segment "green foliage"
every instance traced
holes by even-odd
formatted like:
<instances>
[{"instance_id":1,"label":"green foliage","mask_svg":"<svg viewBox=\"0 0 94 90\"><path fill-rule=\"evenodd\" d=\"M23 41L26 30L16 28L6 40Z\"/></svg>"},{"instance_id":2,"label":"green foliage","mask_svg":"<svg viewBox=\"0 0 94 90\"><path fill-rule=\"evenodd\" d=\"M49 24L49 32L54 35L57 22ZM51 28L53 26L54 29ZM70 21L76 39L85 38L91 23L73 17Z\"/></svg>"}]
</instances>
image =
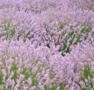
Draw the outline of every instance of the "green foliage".
<instances>
[{"instance_id":1,"label":"green foliage","mask_svg":"<svg viewBox=\"0 0 94 90\"><path fill-rule=\"evenodd\" d=\"M17 71L16 73L15 71L12 77L12 79L14 79L15 83L18 77Z\"/></svg>"},{"instance_id":2,"label":"green foliage","mask_svg":"<svg viewBox=\"0 0 94 90\"><path fill-rule=\"evenodd\" d=\"M63 47L61 49L63 55L64 55L69 52L70 52L70 49L71 45L76 44L80 41L80 37L77 35L78 34L73 31L71 32L69 32L65 38L65 41L63 43Z\"/></svg>"},{"instance_id":3,"label":"green foliage","mask_svg":"<svg viewBox=\"0 0 94 90\"><path fill-rule=\"evenodd\" d=\"M35 75L35 77L34 77L33 75L32 80L32 85L37 87L38 83L38 81Z\"/></svg>"},{"instance_id":4,"label":"green foliage","mask_svg":"<svg viewBox=\"0 0 94 90\"><path fill-rule=\"evenodd\" d=\"M18 69L16 64L12 64L11 67L11 71L13 71L14 72L18 70L16 69Z\"/></svg>"},{"instance_id":5,"label":"green foliage","mask_svg":"<svg viewBox=\"0 0 94 90\"><path fill-rule=\"evenodd\" d=\"M3 74L1 70L0 73L0 84L1 86L4 82L3 81Z\"/></svg>"},{"instance_id":6,"label":"green foliage","mask_svg":"<svg viewBox=\"0 0 94 90\"><path fill-rule=\"evenodd\" d=\"M60 24L59 28L62 29L64 28L64 24Z\"/></svg>"},{"instance_id":7,"label":"green foliage","mask_svg":"<svg viewBox=\"0 0 94 90\"><path fill-rule=\"evenodd\" d=\"M32 81L32 85L37 87L38 83L38 81L36 75L32 73L32 69L30 69L32 68L28 69L23 66L22 69L22 73L24 76L24 80L22 81L25 81L29 79L30 77Z\"/></svg>"},{"instance_id":8,"label":"green foliage","mask_svg":"<svg viewBox=\"0 0 94 90\"><path fill-rule=\"evenodd\" d=\"M83 78L87 79L92 78L93 78L94 74L94 73L90 67L89 65L86 65L83 71Z\"/></svg>"},{"instance_id":9,"label":"green foliage","mask_svg":"<svg viewBox=\"0 0 94 90\"><path fill-rule=\"evenodd\" d=\"M46 85L45 90L56 90L57 88L57 86L55 82L51 84L53 85L51 87L47 86Z\"/></svg>"},{"instance_id":10,"label":"green foliage","mask_svg":"<svg viewBox=\"0 0 94 90\"><path fill-rule=\"evenodd\" d=\"M64 53L68 53L70 50L69 46L65 43L64 44L63 48L61 48L63 56L64 55L66 54Z\"/></svg>"},{"instance_id":11,"label":"green foliage","mask_svg":"<svg viewBox=\"0 0 94 90\"><path fill-rule=\"evenodd\" d=\"M88 25L84 25L83 27L82 25L81 33L86 33L90 32L90 27Z\"/></svg>"},{"instance_id":12,"label":"green foliage","mask_svg":"<svg viewBox=\"0 0 94 90\"><path fill-rule=\"evenodd\" d=\"M12 90L11 87L12 86L4 86L4 90Z\"/></svg>"},{"instance_id":13,"label":"green foliage","mask_svg":"<svg viewBox=\"0 0 94 90\"><path fill-rule=\"evenodd\" d=\"M62 82L60 85L60 89L58 90L64 90L64 84Z\"/></svg>"},{"instance_id":14,"label":"green foliage","mask_svg":"<svg viewBox=\"0 0 94 90\"><path fill-rule=\"evenodd\" d=\"M15 34L15 28L9 23L5 23L4 26L5 33L6 35L6 39L8 39L12 38Z\"/></svg>"},{"instance_id":15,"label":"green foliage","mask_svg":"<svg viewBox=\"0 0 94 90\"><path fill-rule=\"evenodd\" d=\"M70 44L74 44L73 43L76 37L76 33L74 32L70 32L69 35L68 34L70 41L69 39Z\"/></svg>"},{"instance_id":16,"label":"green foliage","mask_svg":"<svg viewBox=\"0 0 94 90\"><path fill-rule=\"evenodd\" d=\"M92 90L92 86L90 84L86 84L84 90Z\"/></svg>"},{"instance_id":17,"label":"green foliage","mask_svg":"<svg viewBox=\"0 0 94 90\"><path fill-rule=\"evenodd\" d=\"M57 90L57 86L58 87L56 83L57 82L53 82L51 86L52 87L46 86L48 85L45 86L45 90ZM59 86L59 90L64 90L64 86L62 82Z\"/></svg>"},{"instance_id":18,"label":"green foliage","mask_svg":"<svg viewBox=\"0 0 94 90\"><path fill-rule=\"evenodd\" d=\"M72 31L68 33L67 34L65 38L63 43L63 47L61 48L62 54L62 55L66 55L65 54L70 52L70 48L71 46L76 44L82 41L81 38L84 38L85 41L87 38L87 36L91 29L88 25L84 25L81 27L80 34L74 31Z\"/></svg>"},{"instance_id":19,"label":"green foliage","mask_svg":"<svg viewBox=\"0 0 94 90\"><path fill-rule=\"evenodd\" d=\"M17 40L21 39L25 42L28 38L30 40L32 37L31 32L29 30L26 34L26 32L20 33L19 34L18 33Z\"/></svg>"},{"instance_id":20,"label":"green foliage","mask_svg":"<svg viewBox=\"0 0 94 90\"><path fill-rule=\"evenodd\" d=\"M32 74L32 70L30 69L28 69L23 66L22 69L22 73L24 76L24 81L28 80L28 78L30 78Z\"/></svg>"},{"instance_id":21,"label":"green foliage","mask_svg":"<svg viewBox=\"0 0 94 90\"><path fill-rule=\"evenodd\" d=\"M18 77L17 69L18 69L16 64L12 64L11 67L11 72L13 72L12 80L13 79L14 79L15 83Z\"/></svg>"},{"instance_id":22,"label":"green foliage","mask_svg":"<svg viewBox=\"0 0 94 90\"><path fill-rule=\"evenodd\" d=\"M89 65L86 65L84 68L81 78L84 82L85 84L84 90L92 90L93 86L92 85L91 79L94 78L94 73L90 67Z\"/></svg>"}]
</instances>

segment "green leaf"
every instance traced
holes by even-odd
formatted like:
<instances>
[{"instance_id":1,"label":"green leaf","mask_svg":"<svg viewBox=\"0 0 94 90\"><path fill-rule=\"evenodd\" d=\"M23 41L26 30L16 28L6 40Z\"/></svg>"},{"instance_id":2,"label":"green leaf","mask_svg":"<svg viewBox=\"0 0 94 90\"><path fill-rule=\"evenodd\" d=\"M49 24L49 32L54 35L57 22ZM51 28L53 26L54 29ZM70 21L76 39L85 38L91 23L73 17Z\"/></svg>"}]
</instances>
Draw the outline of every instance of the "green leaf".
<instances>
[{"instance_id":1,"label":"green leaf","mask_svg":"<svg viewBox=\"0 0 94 90\"><path fill-rule=\"evenodd\" d=\"M57 87L56 83L52 83L52 85L51 90L56 90L57 88Z\"/></svg>"},{"instance_id":2,"label":"green leaf","mask_svg":"<svg viewBox=\"0 0 94 90\"><path fill-rule=\"evenodd\" d=\"M64 24L60 24L59 28L62 29L64 28Z\"/></svg>"},{"instance_id":3,"label":"green leaf","mask_svg":"<svg viewBox=\"0 0 94 90\"><path fill-rule=\"evenodd\" d=\"M91 69L89 65L86 65L83 72L83 75L85 79L92 78L94 75L93 76L93 71Z\"/></svg>"},{"instance_id":4,"label":"green leaf","mask_svg":"<svg viewBox=\"0 0 94 90\"><path fill-rule=\"evenodd\" d=\"M11 90L11 86L6 86L5 85L4 90Z\"/></svg>"},{"instance_id":5,"label":"green leaf","mask_svg":"<svg viewBox=\"0 0 94 90\"><path fill-rule=\"evenodd\" d=\"M80 42L80 35L76 35L76 40L74 44L78 44L76 43Z\"/></svg>"},{"instance_id":6,"label":"green leaf","mask_svg":"<svg viewBox=\"0 0 94 90\"><path fill-rule=\"evenodd\" d=\"M18 73L16 72L15 71L11 79L14 79L15 83L18 77Z\"/></svg>"},{"instance_id":7,"label":"green leaf","mask_svg":"<svg viewBox=\"0 0 94 90\"><path fill-rule=\"evenodd\" d=\"M74 44L73 43L76 37L75 33L73 33L71 37L69 38L71 38L70 43L70 44Z\"/></svg>"},{"instance_id":8,"label":"green leaf","mask_svg":"<svg viewBox=\"0 0 94 90\"><path fill-rule=\"evenodd\" d=\"M66 53L70 51L69 46L68 48L67 44L64 44L63 49L62 47L62 52Z\"/></svg>"},{"instance_id":9,"label":"green leaf","mask_svg":"<svg viewBox=\"0 0 94 90\"><path fill-rule=\"evenodd\" d=\"M55 82L51 84L53 85L51 87L47 86L45 86L45 90L56 90L57 88L57 86Z\"/></svg>"},{"instance_id":10,"label":"green leaf","mask_svg":"<svg viewBox=\"0 0 94 90\"><path fill-rule=\"evenodd\" d=\"M64 84L62 82L60 85L60 89L58 90L64 90Z\"/></svg>"},{"instance_id":11,"label":"green leaf","mask_svg":"<svg viewBox=\"0 0 94 90\"><path fill-rule=\"evenodd\" d=\"M85 90L92 90L92 88L90 84L87 84L84 89Z\"/></svg>"},{"instance_id":12,"label":"green leaf","mask_svg":"<svg viewBox=\"0 0 94 90\"><path fill-rule=\"evenodd\" d=\"M73 31L71 32L69 32L68 36L71 37L76 33Z\"/></svg>"},{"instance_id":13,"label":"green leaf","mask_svg":"<svg viewBox=\"0 0 94 90\"><path fill-rule=\"evenodd\" d=\"M11 23L5 23L4 28L4 29L6 33L5 33L7 37L7 39L12 38L15 33L15 28L14 27L9 24Z\"/></svg>"},{"instance_id":14,"label":"green leaf","mask_svg":"<svg viewBox=\"0 0 94 90\"><path fill-rule=\"evenodd\" d=\"M18 70L16 69L18 69L16 64L12 64L11 67L11 71L13 71L14 72Z\"/></svg>"},{"instance_id":15,"label":"green leaf","mask_svg":"<svg viewBox=\"0 0 94 90\"><path fill-rule=\"evenodd\" d=\"M90 27L88 25L84 25L83 27L82 25L81 33L88 33L90 31Z\"/></svg>"},{"instance_id":16,"label":"green leaf","mask_svg":"<svg viewBox=\"0 0 94 90\"><path fill-rule=\"evenodd\" d=\"M1 86L4 82L3 81L3 74L1 70L0 73L0 84Z\"/></svg>"},{"instance_id":17,"label":"green leaf","mask_svg":"<svg viewBox=\"0 0 94 90\"><path fill-rule=\"evenodd\" d=\"M32 85L37 86L38 85L38 81L36 77L33 77L32 80Z\"/></svg>"},{"instance_id":18,"label":"green leaf","mask_svg":"<svg viewBox=\"0 0 94 90\"><path fill-rule=\"evenodd\" d=\"M30 69L26 69L24 66L22 69L22 73L24 76L24 81L31 77L32 73L32 70Z\"/></svg>"},{"instance_id":19,"label":"green leaf","mask_svg":"<svg viewBox=\"0 0 94 90\"><path fill-rule=\"evenodd\" d=\"M18 77L17 69L18 69L16 64L12 64L11 67L11 72L13 72L12 80L13 79L14 79L15 83Z\"/></svg>"}]
</instances>

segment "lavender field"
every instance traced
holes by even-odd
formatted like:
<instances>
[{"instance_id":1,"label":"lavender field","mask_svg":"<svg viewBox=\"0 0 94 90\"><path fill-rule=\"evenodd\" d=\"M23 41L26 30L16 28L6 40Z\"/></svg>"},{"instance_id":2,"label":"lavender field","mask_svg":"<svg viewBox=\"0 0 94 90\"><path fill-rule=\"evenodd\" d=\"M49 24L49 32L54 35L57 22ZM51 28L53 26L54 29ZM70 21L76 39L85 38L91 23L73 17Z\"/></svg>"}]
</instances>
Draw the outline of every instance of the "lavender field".
<instances>
[{"instance_id":1,"label":"lavender field","mask_svg":"<svg viewBox=\"0 0 94 90\"><path fill-rule=\"evenodd\" d=\"M94 0L0 0L0 90L94 90Z\"/></svg>"}]
</instances>

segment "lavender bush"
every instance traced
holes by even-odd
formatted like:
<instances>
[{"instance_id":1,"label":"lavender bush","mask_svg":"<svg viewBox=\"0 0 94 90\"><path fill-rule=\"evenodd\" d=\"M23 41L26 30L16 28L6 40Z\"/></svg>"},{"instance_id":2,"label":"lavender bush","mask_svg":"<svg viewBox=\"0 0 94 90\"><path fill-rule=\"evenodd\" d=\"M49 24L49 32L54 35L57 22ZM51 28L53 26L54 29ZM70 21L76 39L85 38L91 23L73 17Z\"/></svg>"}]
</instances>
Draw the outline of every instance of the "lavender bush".
<instances>
[{"instance_id":1,"label":"lavender bush","mask_svg":"<svg viewBox=\"0 0 94 90\"><path fill-rule=\"evenodd\" d=\"M92 0L0 0L0 90L94 90L94 1Z\"/></svg>"}]
</instances>

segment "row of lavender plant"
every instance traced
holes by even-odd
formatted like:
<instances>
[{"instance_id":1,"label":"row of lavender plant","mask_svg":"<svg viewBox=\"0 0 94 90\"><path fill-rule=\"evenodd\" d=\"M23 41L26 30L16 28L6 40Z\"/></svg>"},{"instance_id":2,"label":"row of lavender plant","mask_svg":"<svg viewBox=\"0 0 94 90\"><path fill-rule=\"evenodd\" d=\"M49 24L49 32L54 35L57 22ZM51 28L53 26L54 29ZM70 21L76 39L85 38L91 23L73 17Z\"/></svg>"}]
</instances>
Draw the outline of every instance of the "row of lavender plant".
<instances>
[{"instance_id":1,"label":"row of lavender plant","mask_svg":"<svg viewBox=\"0 0 94 90\"><path fill-rule=\"evenodd\" d=\"M92 0L83 0L85 1L80 0L76 1L76 0L25 0L18 0L20 1L14 0L3 0L1 1L0 2L0 90L93 90L94 88L94 34L94 1Z\"/></svg>"}]
</instances>

